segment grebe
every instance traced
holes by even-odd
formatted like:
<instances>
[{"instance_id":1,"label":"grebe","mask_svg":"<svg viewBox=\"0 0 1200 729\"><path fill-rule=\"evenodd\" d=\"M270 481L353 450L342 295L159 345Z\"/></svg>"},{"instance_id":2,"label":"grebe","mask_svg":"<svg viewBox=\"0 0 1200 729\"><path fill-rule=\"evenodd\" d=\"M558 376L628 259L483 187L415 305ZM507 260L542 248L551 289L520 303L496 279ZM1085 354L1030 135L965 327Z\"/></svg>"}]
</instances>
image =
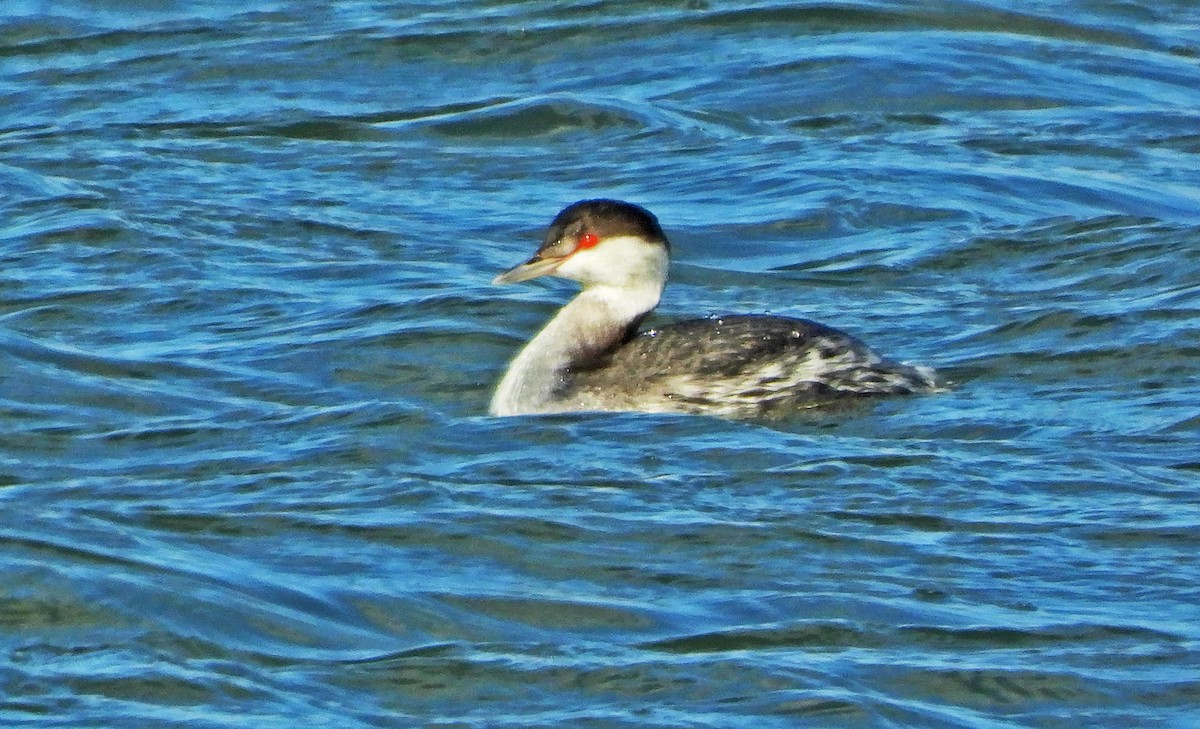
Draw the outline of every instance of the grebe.
<instances>
[{"instance_id":1,"label":"grebe","mask_svg":"<svg viewBox=\"0 0 1200 729\"><path fill-rule=\"evenodd\" d=\"M534 257L494 278L494 284L516 283L549 274L579 282L583 287L514 358L491 400L490 413L501 416L578 411L627 411L704 413L728 417L757 417L831 402L841 396L927 392L937 388L931 369L884 360L854 337L812 321L764 315L740 315L690 320L638 332L638 325L658 304L667 279L669 243L656 218L643 207L622 201L601 199L579 201L565 208L554 219Z\"/></svg>"}]
</instances>

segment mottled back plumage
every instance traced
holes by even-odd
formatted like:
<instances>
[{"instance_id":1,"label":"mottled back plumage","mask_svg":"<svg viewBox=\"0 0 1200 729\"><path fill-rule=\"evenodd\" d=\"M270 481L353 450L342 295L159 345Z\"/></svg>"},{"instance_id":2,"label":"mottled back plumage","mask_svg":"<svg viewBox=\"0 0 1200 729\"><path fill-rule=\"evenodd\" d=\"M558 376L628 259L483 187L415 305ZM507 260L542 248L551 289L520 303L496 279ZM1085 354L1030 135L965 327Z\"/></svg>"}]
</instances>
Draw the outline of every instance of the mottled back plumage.
<instances>
[{"instance_id":1,"label":"mottled back plumage","mask_svg":"<svg viewBox=\"0 0 1200 729\"><path fill-rule=\"evenodd\" d=\"M930 371L882 359L856 338L813 321L773 316L736 315L716 318L688 320L639 332L592 361L578 363L563 373L562 384L556 396L569 409L678 411L752 417L784 409L821 405L837 399L872 394L905 394L931 390L936 386Z\"/></svg>"}]
</instances>

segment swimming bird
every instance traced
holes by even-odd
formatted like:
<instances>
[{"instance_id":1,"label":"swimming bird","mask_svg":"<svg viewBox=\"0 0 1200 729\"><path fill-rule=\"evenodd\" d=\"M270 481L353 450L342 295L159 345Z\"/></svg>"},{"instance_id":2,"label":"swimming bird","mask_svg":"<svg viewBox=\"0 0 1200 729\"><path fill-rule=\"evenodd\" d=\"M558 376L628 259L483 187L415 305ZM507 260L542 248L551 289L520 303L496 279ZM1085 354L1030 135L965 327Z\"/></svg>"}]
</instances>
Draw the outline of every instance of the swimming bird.
<instances>
[{"instance_id":1,"label":"swimming bird","mask_svg":"<svg viewBox=\"0 0 1200 729\"><path fill-rule=\"evenodd\" d=\"M855 337L811 320L765 315L734 315L688 320L643 330L638 326L658 304L667 280L670 245L656 217L641 206L619 200L595 199L572 203L555 217L534 257L495 277L493 284L511 284L550 274L578 282L583 288L515 356L494 392L489 411L498 416L557 412L626 411L692 413L737 418L770 416L858 396L931 392L938 386L931 369L883 359Z\"/></svg>"}]
</instances>

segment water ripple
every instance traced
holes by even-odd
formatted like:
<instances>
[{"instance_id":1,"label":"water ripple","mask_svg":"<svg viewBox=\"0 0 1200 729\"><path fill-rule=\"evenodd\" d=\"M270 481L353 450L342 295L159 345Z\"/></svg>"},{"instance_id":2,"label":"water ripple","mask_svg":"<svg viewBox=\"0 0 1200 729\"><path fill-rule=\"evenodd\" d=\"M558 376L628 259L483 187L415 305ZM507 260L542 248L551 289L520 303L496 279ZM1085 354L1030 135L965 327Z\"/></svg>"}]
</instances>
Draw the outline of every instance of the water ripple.
<instances>
[{"instance_id":1,"label":"water ripple","mask_svg":"<svg viewBox=\"0 0 1200 729\"><path fill-rule=\"evenodd\" d=\"M266 725L1054 727L1067 715L1092 726L1192 726L1198 621L1196 459L1200 179L1196 172L1196 12L1182 4L824 3L346 3L100 7L67 0L53 7L18 1L0 24L0 614L0 723L15 726L245 726L247 715ZM852 332L891 355L933 364L956 384L937 396L876 401L764 423L624 414L495 419L484 412L504 363L572 292L555 281L498 289L487 282L536 248L546 223L567 202L593 196L625 197L651 207L671 237L676 264L656 321L737 311L810 317Z\"/></svg>"}]
</instances>

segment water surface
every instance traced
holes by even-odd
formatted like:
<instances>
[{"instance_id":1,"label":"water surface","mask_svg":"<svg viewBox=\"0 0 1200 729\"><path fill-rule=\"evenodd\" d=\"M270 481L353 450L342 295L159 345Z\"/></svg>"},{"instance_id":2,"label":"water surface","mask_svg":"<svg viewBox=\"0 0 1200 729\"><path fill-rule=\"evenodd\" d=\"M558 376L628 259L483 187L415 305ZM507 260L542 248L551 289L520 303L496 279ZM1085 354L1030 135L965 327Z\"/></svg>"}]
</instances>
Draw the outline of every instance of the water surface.
<instances>
[{"instance_id":1,"label":"water surface","mask_svg":"<svg viewBox=\"0 0 1200 729\"><path fill-rule=\"evenodd\" d=\"M16 727L570 726L621 727L1193 727L1200 712L1200 378L1200 10L1186 2L741 2L576 2L108 3L10 1L0 25L0 724ZM495 419L484 414L492 385L513 353L572 292L556 281L495 289L491 277L530 254L547 222L566 203L594 195L628 198L658 213L677 259L659 320L739 311L810 317L854 333L889 355L934 366L958 384L951 392L763 423L627 414Z\"/></svg>"}]
</instances>

